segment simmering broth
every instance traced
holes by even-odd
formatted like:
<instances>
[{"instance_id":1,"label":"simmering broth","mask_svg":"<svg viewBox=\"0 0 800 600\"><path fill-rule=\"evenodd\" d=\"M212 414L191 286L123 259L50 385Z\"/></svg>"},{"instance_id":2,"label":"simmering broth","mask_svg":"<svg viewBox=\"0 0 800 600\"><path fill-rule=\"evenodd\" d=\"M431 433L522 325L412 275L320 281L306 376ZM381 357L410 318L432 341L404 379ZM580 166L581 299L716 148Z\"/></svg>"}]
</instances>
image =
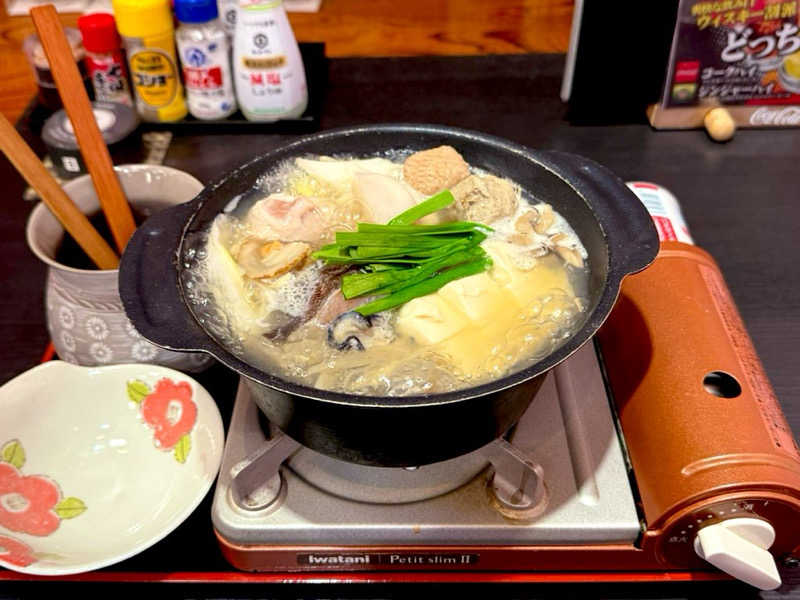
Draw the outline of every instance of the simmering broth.
<instances>
[{"instance_id":1,"label":"simmering broth","mask_svg":"<svg viewBox=\"0 0 800 600\"><path fill-rule=\"evenodd\" d=\"M262 179L259 195L247 202L232 201L227 211L216 218L210 232L200 274L245 360L281 377L318 388L358 394L392 396L446 392L487 382L529 365L552 352L576 331L585 317L588 273L585 249L567 222L555 210L498 173L486 173L465 163L455 148L443 147L415 153L395 152L364 158L301 157L288 162ZM452 191L454 203L419 220L428 225L466 221L490 227L480 245L488 260L484 271L451 281L434 292L413 298L393 308L364 316L355 311L381 294L344 298L341 287L342 277L365 267L326 263L311 254L336 240L335 232L356 231L358 223L384 223L444 189Z\"/></svg>"}]
</instances>

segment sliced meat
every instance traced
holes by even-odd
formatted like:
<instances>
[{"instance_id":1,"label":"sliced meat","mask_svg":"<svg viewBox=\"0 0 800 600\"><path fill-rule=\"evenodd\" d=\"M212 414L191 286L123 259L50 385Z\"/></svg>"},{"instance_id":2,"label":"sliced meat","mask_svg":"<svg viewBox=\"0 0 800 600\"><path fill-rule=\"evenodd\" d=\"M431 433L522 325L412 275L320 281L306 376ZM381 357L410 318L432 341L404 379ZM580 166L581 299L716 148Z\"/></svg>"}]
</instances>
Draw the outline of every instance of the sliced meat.
<instances>
[{"instance_id":1,"label":"sliced meat","mask_svg":"<svg viewBox=\"0 0 800 600\"><path fill-rule=\"evenodd\" d=\"M306 308L301 316L293 316L281 311L272 311L267 320L270 325L263 335L272 340L284 340L301 325L318 315L322 307L330 295L340 289L340 276L351 267L345 265L336 265L323 268L318 282L310 296Z\"/></svg>"},{"instance_id":2,"label":"sliced meat","mask_svg":"<svg viewBox=\"0 0 800 600\"><path fill-rule=\"evenodd\" d=\"M322 215L315 205L310 199L300 196L295 197L287 194L277 193L258 201L249 210L244 220L245 224L253 234L261 238L285 241L301 241L313 244L319 243L326 226Z\"/></svg>"},{"instance_id":3,"label":"sliced meat","mask_svg":"<svg viewBox=\"0 0 800 600\"><path fill-rule=\"evenodd\" d=\"M338 288L331 292L322 304L316 315L316 320L322 324L328 324L341 314L351 311L372 299L372 296L368 296L353 298L349 300L345 299L341 292L341 289Z\"/></svg>"},{"instance_id":4,"label":"sliced meat","mask_svg":"<svg viewBox=\"0 0 800 600\"><path fill-rule=\"evenodd\" d=\"M514 187L509 181L490 175L483 176L471 175L450 189L455 197L454 207L460 218L471 221L489 224L498 219L512 214L516 211L518 203L517 192Z\"/></svg>"},{"instance_id":5,"label":"sliced meat","mask_svg":"<svg viewBox=\"0 0 800 600\"><path fill-rule=\"evenodd\" d=\"M469 166L458 152L450 146L439 146L439 147L414 153L407 158L403 166L403 176L406 182L418 191L428 195L434 194L444 189L450 188L469 175Z\"/></svg>"}]
</instances>

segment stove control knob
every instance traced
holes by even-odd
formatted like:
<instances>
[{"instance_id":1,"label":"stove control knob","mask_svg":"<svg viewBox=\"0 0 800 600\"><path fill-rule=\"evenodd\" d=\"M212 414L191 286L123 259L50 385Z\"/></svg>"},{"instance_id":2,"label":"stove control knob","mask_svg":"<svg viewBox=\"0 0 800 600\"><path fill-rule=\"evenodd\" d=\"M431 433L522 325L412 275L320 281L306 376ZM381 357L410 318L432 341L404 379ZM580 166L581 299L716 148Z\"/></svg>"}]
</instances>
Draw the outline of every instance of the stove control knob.
<instances>
[{"instance_id":1,"label":"stove control knob","mask_svg":"<svg viewBox=\"0 0 800 600\"><path fill-rule=\"evenodd\" d=\"M782 584L773 556L768 551L775 538L775 531L769 523L761 519L737 517L704 527L698 531L694 541L694 549L699 556L718 568L736 578L762 590L774 590Z\"/></svg>"}]
</instances>

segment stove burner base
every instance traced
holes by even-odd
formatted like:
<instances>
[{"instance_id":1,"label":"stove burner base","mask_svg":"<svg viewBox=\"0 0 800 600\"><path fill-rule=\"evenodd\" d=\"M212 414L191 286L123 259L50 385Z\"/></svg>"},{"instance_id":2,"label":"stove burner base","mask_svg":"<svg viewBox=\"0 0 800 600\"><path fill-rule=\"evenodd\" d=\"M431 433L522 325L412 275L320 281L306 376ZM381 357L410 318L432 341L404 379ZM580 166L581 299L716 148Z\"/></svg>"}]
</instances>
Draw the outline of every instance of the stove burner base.
<instances>
[{"instance_id":1,"label":"stove burner base","mask_svg":"<svg viewBox=\"0 0 800 600\"><path fill-rule=\"evenodd\" d=\"M541 480L536 493L549 495L544 503L541 497L525 519L509 518L508 513L518 517L521 513L496 500L498 486L491 467L485 468L456 489L417 501L394 504L359 501L323 489L292 469L292 459L309 449L292 447L293 441L279 435L268 439L259 424L259 410L240 384L212 509L212 520L224 554L235 567L246 570L306 570L467 569L512 570L562 568L565 561L579 561L586 551L595 558L598 549L613 568L656 569L633 544L641 532L624 460L594 349L590 343L551 373L508 441L500 440L481 449L483 463L496 466L516 453L516 468L528 467L528 475L517 472L499 494L511 502L532 473ZM270 444L277 446L278 463L295 454L276 468L274 459L268 469L254 468L246 486L239 490L238 475ZM243 508L241 501L249 486L273 499L260 509L256 493L254 506ZM395 485L379 491L384 495L403 492ZM379 469L402 474L403 469ZM355 465L356 469L376 469Z\"/></svg>"}]
</instances>

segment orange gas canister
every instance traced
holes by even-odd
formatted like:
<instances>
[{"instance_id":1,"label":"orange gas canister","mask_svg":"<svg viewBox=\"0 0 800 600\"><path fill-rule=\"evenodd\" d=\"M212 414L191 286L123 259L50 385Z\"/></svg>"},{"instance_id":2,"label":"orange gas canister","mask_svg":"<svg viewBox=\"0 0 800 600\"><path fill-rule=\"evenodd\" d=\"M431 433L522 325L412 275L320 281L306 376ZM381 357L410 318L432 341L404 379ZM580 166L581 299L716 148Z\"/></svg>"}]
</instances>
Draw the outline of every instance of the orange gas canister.
<instances>
[{"instance_id":1,"label":"orange gas canister","mask_svg":"<svg viewBox=\"0 0 800 600\"><path fill-rule=\"evenodd\" d=\"M800 547L800 453L717 264L708 253L694 245L675 198L661 187L637 181L629 185L651 212L661 239L660 252L651 267L624 280L618 302L598 336L610 388L640 496L646 527L641 548L652 550L665 565L677 567L701 566L703 559L741 579L768 590L780 584L774 560L786 558Z\"/></svg>"}]
</instances>

